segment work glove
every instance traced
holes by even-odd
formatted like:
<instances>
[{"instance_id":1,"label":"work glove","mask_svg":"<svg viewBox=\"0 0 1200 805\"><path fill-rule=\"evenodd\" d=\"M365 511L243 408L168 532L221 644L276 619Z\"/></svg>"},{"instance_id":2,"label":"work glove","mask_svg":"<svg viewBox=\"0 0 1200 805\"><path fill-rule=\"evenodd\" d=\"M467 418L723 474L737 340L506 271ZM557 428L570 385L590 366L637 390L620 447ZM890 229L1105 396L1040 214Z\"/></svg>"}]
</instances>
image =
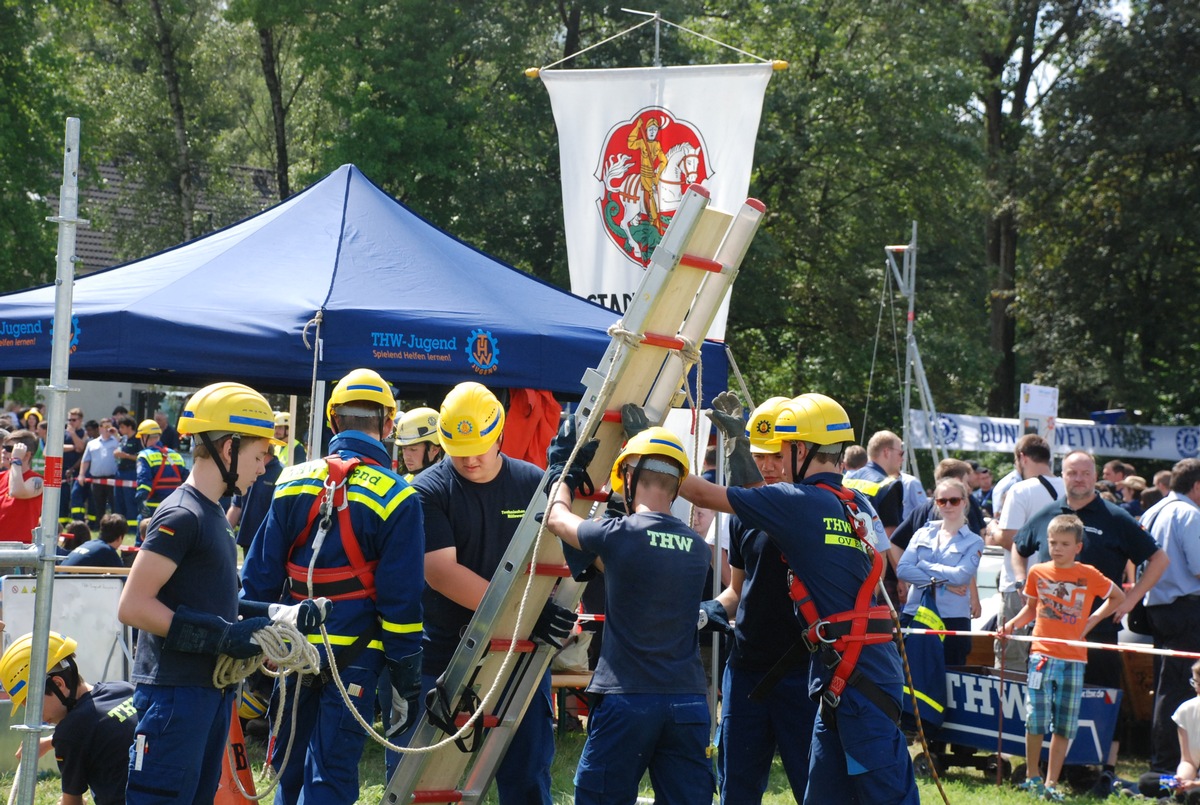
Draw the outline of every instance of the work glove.
<instances>
[{"instance_id":1,"label":"work glove","mask_svg":"<svg viewBox=\"0 0 1200 805\"><path fill-rule=\"evenodd\" d=\"M549 600L543 609L531 632L532 637L560 649L576 623L576 616L574 612Z\"/></svg>"},{"instance_id":2,"label":"work glove","mask_svg":"<svg viewBox=\"0 0 1200 805\"><path fill-rule=\"evenodd\" d=\"M262 649L254 639L252 634L272 624L268 617L253 617L241 619L232 623L217 615L180 605L176 610L164 642L164 647L174 651L199 654L226 655L236 659L250 659L262 653Z\"/></svg>"},{"instance_id":3,"label":"work glove","mask_svg":"<svg viewBox=\"0 0 1200 805\"><path fill-rule=\"evenodd\" d=\"M726 391L717 395L713 401L713 408L707 412L711 420L725 438L726 469L730 486L741 487L748 486L762 481L762 476L752 457L749 439L745 433L745 424L742 405L736 394Z\"/></svg>"},{"instance_id":4,"label":"work glove","mask_svg":"<svg viewBox=\"0 0 1200 805\"><path fill-rule=\"evenodd\" d=\"M392 692L390 717L386 737L392 739L408 730L416 720L419 714L418 704L421 687L422 650L398 660L387 660Z\"/></svg>"},{"instance_id":5,"label":"work glove","mask_svg":"<svg viewBox=\"0 0 1200 805\"><path fill-rule=\"evenodd\" d=\"M650 424L643 409L634 403L626 403L621 410L622 423L625 437L627 441L648 428Z\"/></svg>"},{"instance_id":6,"label":"work glove","mask_svg":"<svg viewBox=\"0 0 1200 805\"><path fill-rule=\"evenodd\" d=\"M547 458L548 469L545 490L548 495L560 477L573 496L582 491L584 495L592 495L595 490L587 471L588 466L593 458L599 445L599 441L593 439L581 447L576 454L569 471L564 472L577 442L577 430L574 416L567 416L548 449Z\"/></svg>"},{"instance_id":7,"label":"work glove","mask_svg":"<svg viewBox=\"0 0 1200 805\"><path fill-rule=\"evenodd\" d=\"M729 633L731 629L724 605L715 599L701 602L699 612L697 630L703 633Z\"/></svg>"},{"instance_id":8,"label":"work glove","mask_svg":"<svg viewBox=\"0 0 1200 805\"><path fill-rule=\"evenodd\" d=\"M273 623L285 623L294 627L302 634L307 635L316 633L324 622L332 608L332 603L328 598L305 599L296 605L271 604L268 609L270 617Z\"/></svg>"}]
</instances>

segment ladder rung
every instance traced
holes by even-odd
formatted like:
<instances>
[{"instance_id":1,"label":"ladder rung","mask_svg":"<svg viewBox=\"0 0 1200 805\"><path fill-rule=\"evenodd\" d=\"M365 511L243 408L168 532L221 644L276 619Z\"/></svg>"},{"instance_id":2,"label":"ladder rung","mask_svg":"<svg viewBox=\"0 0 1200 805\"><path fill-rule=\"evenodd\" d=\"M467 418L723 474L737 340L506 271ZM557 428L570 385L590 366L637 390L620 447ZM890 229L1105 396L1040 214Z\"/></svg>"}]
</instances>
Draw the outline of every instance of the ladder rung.
<instances>
[{"instance_id":1,"label":"ladder rung","mask_svg":"<svg viewBox=\"0 0 1200 805\"><path fill-rule=\"evenodd\" d=\"M571 575L569 567L564 564L560 564L536 563L535 575L542 576L551 576L561 578L565 578ZM527 574L533 565L527 566Z\"/></svg>"},{"instance_id":2,"label":"ladder rung","mask_svg":"<svg viewBox=\"0 0 1200 805\"><path fill-rule=\"evenodd\" d=\"M622 415L620 410L606 410L602 416L602 422L615 422L619 423L622 422Z\"/></svg>"},{"instance_id":3,"label":"ladder rung","mask_svg":"<svg viewBox=\"0 0 1200 805\"><path fill-rule=\"evenodd\" d=\"M413 791L411 803L455 803L463 801L463 795L461 791L455 790L430 790L426 791Z\"/></svg>"},{"instance_id":4,"label":"ladder rung","mask_svg":"<svg viewBox=\"0 0 1200 805\"><path fill-rule=\"evenodd\" d=\"M685 345L682 339L676 337L647 332L643 334L641 343L664 348L678 350L682 350Z\"/></svg>"},{"instance_id":5,"label":"ladder rung","mask_svg":"<svg viewBox=\"0 0 1200 805\"><path fill-rule=\"evenodd\" d=\"M481 725L485 728L493 728L499 725L500 719L496 715L485 714L476 719L476 724ZM461 729L465 725L471 715L467 713L458 713L455 718L455 726Z\"/></svg>"},{"instance_id":6,"label":"ladder rung","mask_svg":"<svg viewBox=\"0 0 1200 805\"><path fill-rule=\"evenodd\" d=\"M585 500L595 502L607 503L610 498L610 493L602 491L598 491L590 495L586 494L578 493L575 496L575 500Z\"/></svg>"},{"instance_id":7,"label":"ladder rung","mask_svg":"<svg viewBox=\"0 0 1200 805\"><path fill-rule=\"evenodd\" d=\"M720 273L723 269L723 265L718 261L689 254L685 254L679 258L679 265L686 267L695 268L716 273Z\"/></svg>"},{"instance_id":8,"label":"ladder rung","mask_svg":"<svg viewBox=\"0 0 1200 805\"><path fill-rule=\"evenodd\" d=\"M489 641L489 651L494 652L507 652L510 645L515 643L515 651L518 653L531 653L536 650L536 646L534 642L530 640L515 640L500 638L494 638Z\"/></svg>"}]
</instances>

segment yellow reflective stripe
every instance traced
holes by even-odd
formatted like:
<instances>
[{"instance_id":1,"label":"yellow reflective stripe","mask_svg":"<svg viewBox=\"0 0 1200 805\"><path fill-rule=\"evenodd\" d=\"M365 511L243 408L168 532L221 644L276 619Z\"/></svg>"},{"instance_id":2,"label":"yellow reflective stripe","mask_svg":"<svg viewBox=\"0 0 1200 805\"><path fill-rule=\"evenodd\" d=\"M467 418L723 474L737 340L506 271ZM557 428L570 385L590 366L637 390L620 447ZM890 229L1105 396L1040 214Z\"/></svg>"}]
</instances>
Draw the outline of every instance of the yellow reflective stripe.
<instances>
[{"instance_id":1,"label":"yellow reflective stripe","mask_svg":"<svg viewBox=\"0 0 1200 805\"><path fill-rule=\"evenodd\" d=\"M919 622L925 625L925 628L936 630L945 630L945 623L937 614L928 608L920 606L914 616L914 622ZM944 640L945 635L937 635Z\"/></svg>"},{"instance_id":2,"label":"yellow reflective stripe","mask_svg":"<svg viewBox=\"0 0 1200 805\"><path fill-rule=\"evenodd\" d=\"M851 548L865 552L867 550L863 542L856 537L837 534L825 534L825 544Z\"/></svg>"},{"instance_id":3,"label":"yellow reflective stripe","mask_svg":"<svg viewBox=\"0 0 1200 805\"><path fill-rule=\"evenodd\" d=\"M916 691L915 695L918 700L930 706L938 712L943 712L945 708L940 704L925 694L920 691ZM905 695L913 695L913 691L909 687L905 686L903 689Z\"/></svg>"},{"instance_id":4,"label":"yellow reflective stripe","mask_svg":"<svg viewBox=\"0 0 1200 805\"><path fill-rule=\"evenodd\" d=\"M280 485L276 485L275 497L281 497L303 495L316 495L321 493L323 486L319 484L298 484Z\"/></svg>"},{"instance_id":5,"label":"yellow reflective stripe","mask_svg":"<svg viewBox=\"0 0 1200 805\"><path fill-rule=\"evenodd\" d=\"M397 492L393 497L384 501L379 500L378 496L372 493L352 490L347 492L347 500L360 503L375 513L382 519L386 520L404 500L415 491L411 486Z\"/></svg>"},{"instance_id":6,"label":"yellow reflective stripe","mask_svg":"<svg viewBox=\"0 0 1200 805\"><path fill-rule=\"evenodd\" d=\"M882 482L874 482L863 479L853 478L851 479L843 478L842 485L845 487L858 490L870 497L874 496L882 487L888 481Z\"/></svg>"},{"instance_id":7,"label":"yellow reflective stripe","mask_svg":"<svg viewBox=\"0 0 1200 805\"><path fill-rule=\"evenodd\" d=\"M343 646L352 644L358 639L356 636L328 635L330 644L336 646ZM319 645L323 644L322 636L319 633L306 636L309 642ZM379 640L373 640L368 643L367 648L383 651L383 643Z\"/></svg>"},{"instance_id":8,"label":"yellow reflective stripe","mask_svg":"<svg viewBox=\"0 0 1200 805\"><path fill-rule=\"evenodd\" d=\"M403 634L421 632L423 628L423 624L419 622L415 623L393 623L386 620L381 620L381 626L385 631L394 633Z\"/></svg>"}]
</instances>

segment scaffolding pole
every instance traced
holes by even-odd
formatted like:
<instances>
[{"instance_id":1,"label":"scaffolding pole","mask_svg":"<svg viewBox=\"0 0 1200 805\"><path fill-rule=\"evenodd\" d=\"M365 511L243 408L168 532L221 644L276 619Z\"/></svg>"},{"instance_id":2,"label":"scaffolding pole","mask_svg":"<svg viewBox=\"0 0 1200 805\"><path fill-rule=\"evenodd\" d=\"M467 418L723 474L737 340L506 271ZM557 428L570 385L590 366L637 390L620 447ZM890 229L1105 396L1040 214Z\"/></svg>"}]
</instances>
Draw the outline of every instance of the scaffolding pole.
<instances>
[{"instance_id":1,"label":"scaffolding pole","mask_svg":"<svg viewBox=\"0 0 1200 805\"><path fill-rule=\"evenodd\" d=\"M911 413L912 386L915 379L924 419L923 424L935 467L947 454L941 442L937 426L937 413L924 369L914 332L915 316L915 279L917 259L917 221L912 224L912 234L909 244L884 246L887 261L901 294L906 298L908 304L906 322L906 353L902 413L905 471L919 478L915 453L910 436L913 428ZM900 254L900 264L896 262Z\"/></svg>"},{"instance_id":2,"label":"scaffolding pole","mask_svg":"<svg viewBox=\"0 0 1200 805\"><path fill-rule=\"evenodd\" d=\"M47 433L57 437L47 437L44 449L45 465L40 525L33 532L32 546L37 549L37 593L35 599L33 631L24 724L12 728L23 733L17 802L21 805L33 805L37 781L38 745L41 735L52 729L43 723L42 703L47 679L48 645L52 604L59 507L62 483L63 439L66 423L69 349L72 339L71 315L77 226L89 223L78 218L78 183L80 120L72 117L66 119L64 157L58 215L46 219L58 225L57 266L50 383L37 389L45 395L47 408Z\"/></svg>"}]
</instances>

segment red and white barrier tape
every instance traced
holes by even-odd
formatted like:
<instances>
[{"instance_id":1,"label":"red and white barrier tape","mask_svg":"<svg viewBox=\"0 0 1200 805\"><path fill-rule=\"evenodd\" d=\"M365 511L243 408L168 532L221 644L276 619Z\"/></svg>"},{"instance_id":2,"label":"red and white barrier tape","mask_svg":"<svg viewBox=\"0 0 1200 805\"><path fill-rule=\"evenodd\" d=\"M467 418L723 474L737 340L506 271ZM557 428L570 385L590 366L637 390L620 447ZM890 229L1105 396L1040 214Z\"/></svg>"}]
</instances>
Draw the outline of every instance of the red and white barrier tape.
<instances>
[{"instance_id":1,"label":"red and white barrier tape","mask_svg":"<svg viewBox=\"0 0 1200 805\"><path fill-rule=\"evenodd\" d=\"M1038 641L1092 649L1113 650L1121 652L1195 659L1200 659L1200 652L1194 652L1155 648L1147 644L1127 643L1114 644L1040 636L1024 635L1006 635L1003 639L1027 642ZM998 632L990 631L955 630L940 630L916 628L903 628L902 633L917 635L921 634L932 635L972 637L976 636L998 638L1002 637Z\"/></svg>"},{"instance_id":2,"label":"red and white barrier tape","mask_svg":"<svg viewBox=\"0 0 1200 805\"><path fill-rule=\"evenodd\" d=\"M83 477L74 479L81 483L86 484L95 484L107 486L130 488L135 488L139 485L136 480L126 480L111 478L102 478Z\"/></svg>"}]
</instances>

